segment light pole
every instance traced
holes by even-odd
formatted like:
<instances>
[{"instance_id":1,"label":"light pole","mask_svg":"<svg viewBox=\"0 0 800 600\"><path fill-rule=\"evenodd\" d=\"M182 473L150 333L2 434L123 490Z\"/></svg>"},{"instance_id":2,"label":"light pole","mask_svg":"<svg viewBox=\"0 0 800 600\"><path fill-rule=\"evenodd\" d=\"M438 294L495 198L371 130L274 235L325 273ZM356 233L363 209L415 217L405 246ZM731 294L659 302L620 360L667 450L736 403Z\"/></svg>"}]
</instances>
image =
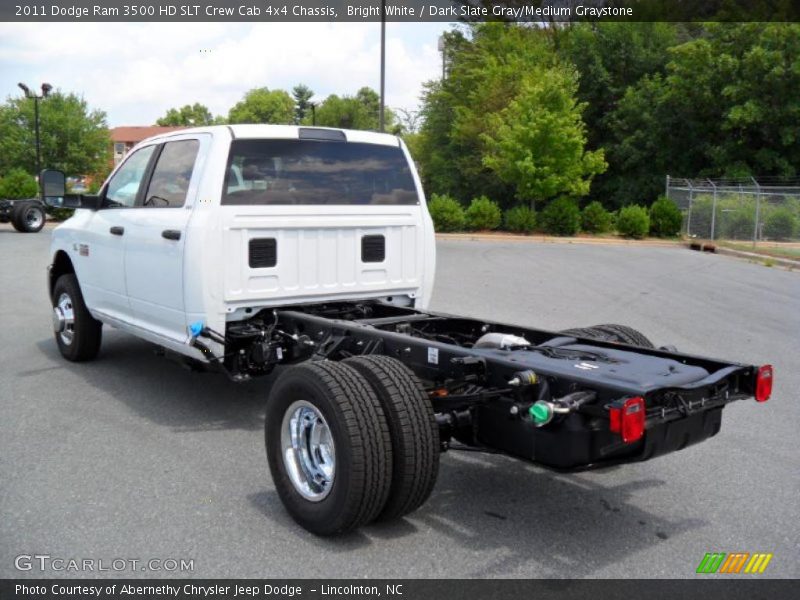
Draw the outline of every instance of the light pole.
<instances>
[{"instance_id":1,"label":"light pole","mask_svg":"<svg viewBox=\"0 0 800 600\"><path fill-rule=\"evenodd\" d=\"M380 79L380 95L379 118L379 128L380 132L385 132L385 67L385 36L386 14L386 1L382 0L381 5L381 36Z\"/></svg>"},{"instance_id":2,"label":"light pole","mask_svg":"<svg viewBox=\"0 0 800 600\"><path fill-rule=\"evenodd\" d=\"M40 177L41 171L41 156L40 137L39 114L39 101L47 97L52 89L52 85L44 82L41 86L41 96L34 93L28 86L23 83L18 83L18 87L23 91L26 97L34 100L35 113L34 117L35 123L36 166L36 173L37 185L41 191Z\"/></svg>"},{"instance_id":3,"label":"light pole","mask_svg":"<svg viewBox=\"0 0 800 600\"><path fill-rule=\"evenodd\" d=\"M442 55L442 81L444 81L446 74L446 50L445 39L444 35L440 35L438 39L438 49Z\"/></svg>"}]
</instances>

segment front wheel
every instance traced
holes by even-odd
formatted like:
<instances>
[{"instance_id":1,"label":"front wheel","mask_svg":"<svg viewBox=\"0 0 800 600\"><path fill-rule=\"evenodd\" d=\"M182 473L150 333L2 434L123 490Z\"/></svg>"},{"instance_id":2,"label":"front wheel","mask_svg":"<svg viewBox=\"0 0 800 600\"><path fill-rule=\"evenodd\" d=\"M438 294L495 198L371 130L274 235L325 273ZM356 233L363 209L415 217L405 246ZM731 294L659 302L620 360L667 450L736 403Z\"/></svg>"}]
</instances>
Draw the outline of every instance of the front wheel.
<instances>
[{"instance_id":1,"label":"front wheel","mask_svg":"<svg viewBox=\"0 0 800 600\"><path fill-rule=\"evenodd\" d=\"M64 358L71 361L87 361L95 358L99 352L102 336L102 323L93 318L85 305L77 279L74 274L66 274L59 277L54 287L53 298L53 325L55 337L59 350Z\"/></svg>"},{"instance_id":2,"label":"front wheel","mask_svg":"<svg viewBox=\"0 0 800 600\"><path fill-rule=\"evenodd\" d=\"M295 521L310 532L320 535L340 534L354 529L374 519L383 509L389 493L392 477L392 449L389 428L379 401L369 384L357 371L344 364L326 361L288 367L274 384L268 399L265 428L265 436L268 461L274 484L282 502Z\"/></svg>"},{"instance_id":3,"label":"front wheel","mask_svg":"<svg viewBox=\"0 0 800 600\"><path fill-rule=\"evenodd\" d=\"M15 204L12 215L12 225L17 231L25 233L34 233L40 231L44 226L46 219L46 215L43 207L36 202L20 202Z\"/></svg>"}]
</instances>

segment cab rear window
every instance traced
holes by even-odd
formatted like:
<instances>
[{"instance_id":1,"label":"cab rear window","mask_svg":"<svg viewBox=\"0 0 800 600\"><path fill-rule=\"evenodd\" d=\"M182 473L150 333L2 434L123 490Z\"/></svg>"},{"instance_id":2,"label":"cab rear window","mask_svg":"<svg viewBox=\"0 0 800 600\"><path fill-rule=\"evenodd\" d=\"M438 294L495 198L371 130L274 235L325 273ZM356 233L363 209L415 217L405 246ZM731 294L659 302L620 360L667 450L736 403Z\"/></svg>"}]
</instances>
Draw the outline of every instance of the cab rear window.
<instances>
[{"instance_id":1,"label":"cab rear window","mask_svg":"<svg viewBox=\"0 0 800 600\"><path fill-rule=\"evenodd\" d=\"M418 199L413 177L403 151L398 147L362 143L307 140L234 140L231 145L222 200L223 205L297 204L302 205L401 205L418 204Z\"/></svg>"}]
</instances>

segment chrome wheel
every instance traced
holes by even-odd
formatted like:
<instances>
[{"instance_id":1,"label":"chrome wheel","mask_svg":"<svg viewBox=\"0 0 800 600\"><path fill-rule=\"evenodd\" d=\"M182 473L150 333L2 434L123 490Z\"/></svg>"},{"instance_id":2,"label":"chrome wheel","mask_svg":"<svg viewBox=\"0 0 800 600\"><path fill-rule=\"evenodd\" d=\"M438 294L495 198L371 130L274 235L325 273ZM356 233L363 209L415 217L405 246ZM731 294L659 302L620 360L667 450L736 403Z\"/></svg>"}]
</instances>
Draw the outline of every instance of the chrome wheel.
<instances>
[{"instance_id":1,"label":"chrome wheel","mask_svg":"<svg viewBox=\"0 0 800 600\"><path fill-rule=\"evenodd\" d=\"M59 297L56 305L53 310L53 325L55 333L58 334L62 342L66 345L71 345L74 338L74 324L75 326L73 301L67 293L62 293Z\"/></svg>"},{"instance_id":2,"label":"chrome wheel","mask_svg":"<svg viewBox=\"0 0 800 600\"><path fill-rule=\"evenodd\" d=\"M42 211L36 208L29 208L26 212L24 216L25 223L29 229L33 230L37 229L42 226L44 219L44 215Z\"/></svg>"},{"instance_id":3,"label":"chrome wheel","mask_svg":"<svg viewBox=\"0 0 800 600\"><path fill-rule=\"evenodd\" d=\"M331 491L335 474L335 447L331 431L325 419L315 406L303 399L291 404L284 414L281 430L281 443L282 455L286 471L296 491L309 501L318 502L324 499Z\"/></svg>"}]
</instances>

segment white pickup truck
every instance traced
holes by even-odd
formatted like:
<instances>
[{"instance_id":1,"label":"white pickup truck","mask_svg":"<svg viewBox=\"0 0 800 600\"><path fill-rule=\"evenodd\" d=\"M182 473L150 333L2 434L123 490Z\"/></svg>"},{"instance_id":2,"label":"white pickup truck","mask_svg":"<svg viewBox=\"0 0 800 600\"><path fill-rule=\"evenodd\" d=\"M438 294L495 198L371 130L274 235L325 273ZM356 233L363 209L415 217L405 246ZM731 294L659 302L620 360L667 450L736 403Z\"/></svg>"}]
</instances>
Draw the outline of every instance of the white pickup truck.
<instances>
[{"instance_id":1,"label":"white pickup truck","mask_svg":"<svg viewBox=\"0 0 800 600\"><path fill-rule=\"evenodd\" d=\"M459 445L514 455L554 469L571 470L644 460L708 439L720 430L722 409L731 401L753 397L763 403L771 393L772 367L738 364L682 354L669 347L656 348L642 333L617 324L555 332L429 312L435 262L434 231L416 171L403 141L391 135L310 127L237 125L184 130L145 140L114 170L97 196L70 197L51 185L47 203L78 208L74 216L53 231L49 285L56 343L65 359L84 362L98 355L104 324L151 341L194 368L221 371L236 382L280 371L269 392L265 432L269 466L279 497L299 524L318 535L340 533L377 519L398 518L423 505L437 478L440 452Z\"/></svg>"}]
</instances>

